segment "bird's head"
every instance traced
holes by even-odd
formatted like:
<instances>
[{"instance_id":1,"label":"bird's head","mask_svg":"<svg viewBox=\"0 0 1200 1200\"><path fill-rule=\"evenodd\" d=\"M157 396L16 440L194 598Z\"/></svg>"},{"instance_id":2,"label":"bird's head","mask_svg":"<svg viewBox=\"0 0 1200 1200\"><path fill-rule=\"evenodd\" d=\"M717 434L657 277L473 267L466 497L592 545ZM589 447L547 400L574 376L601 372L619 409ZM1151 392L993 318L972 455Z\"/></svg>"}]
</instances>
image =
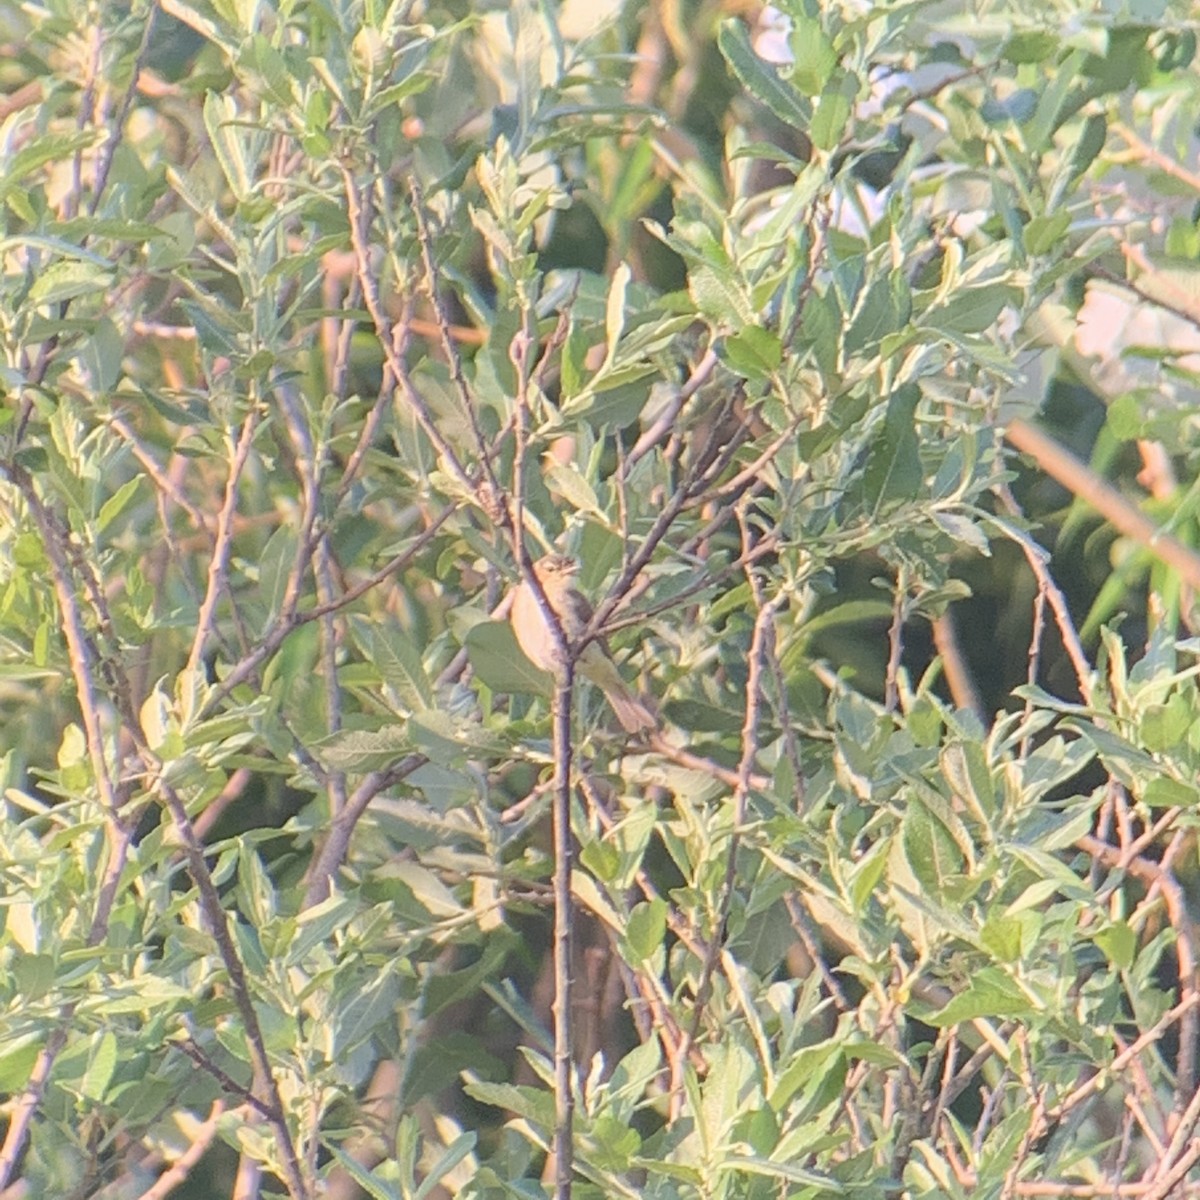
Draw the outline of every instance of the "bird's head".
<instances>
[{"instance_id":1,"label":"bird's head","mask_svg":"<svg viewBox=\"0 0 1200 1200\"><path fill-rule=\"evenodd\" d=\"M536 563L534 569L543 586L559 585L564 586L570 583L579 570L579 563L569 556L553 553L545 556Z\"/></svg>"}]
</instances>

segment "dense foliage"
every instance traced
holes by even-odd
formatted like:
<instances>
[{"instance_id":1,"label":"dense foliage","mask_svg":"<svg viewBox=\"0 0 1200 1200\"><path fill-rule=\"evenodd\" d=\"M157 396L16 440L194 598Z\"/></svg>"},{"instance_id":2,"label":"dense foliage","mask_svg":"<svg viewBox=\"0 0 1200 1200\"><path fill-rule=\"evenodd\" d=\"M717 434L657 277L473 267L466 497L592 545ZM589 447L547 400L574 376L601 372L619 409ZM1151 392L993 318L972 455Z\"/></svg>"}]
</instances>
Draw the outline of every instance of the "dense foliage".
<instances>
[{"instance_id":1,"label":"dense foliage","mask_svg":"<svg viewBox=\"0 0 1200 1200\"><path fill-rule=\"evenodd\" d=\"M629 737L585 680L572 691L573 983L574 1190L579 1196L678 1198L1172 1194L1200 1161L1196 931L1197 651L1187 626L1195 586L1197 331L1196 35L1185 6L866 3L513 3L0 0L0 395L0 661L4 802L0 814L0 1194L54 1197L215 1196L531 1197L550 1193L556 1162L550 810L567 765L550 727L553 680L522 657L506 618L510 587L549 549L571 553L621 670L661 714L651 737Z\"/></svg>"}]
</instances>

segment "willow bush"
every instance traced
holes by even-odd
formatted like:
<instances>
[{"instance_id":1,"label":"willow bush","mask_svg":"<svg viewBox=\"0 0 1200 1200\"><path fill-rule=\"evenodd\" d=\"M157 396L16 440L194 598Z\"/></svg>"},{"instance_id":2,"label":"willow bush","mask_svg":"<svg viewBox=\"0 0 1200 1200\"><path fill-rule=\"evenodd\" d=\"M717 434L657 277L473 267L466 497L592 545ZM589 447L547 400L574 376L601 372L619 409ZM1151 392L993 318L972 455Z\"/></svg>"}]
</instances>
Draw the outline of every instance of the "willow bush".
<instances>
[{"instance_id":1,"label":"willow bush","mask_svg":"<svg viewBox=\"0 0 1200 1200\"><path fill-rule=\"evenodd\" d=\"M1187 626L1195 583L1196 375L1196 34L1185 6L854 3L483 4L31 1L1 4L0 659L4 801L0 814L0 1195L59 1197L240 1196L713 1198L1180 1194L1200 1158L1196 928L1197 649ZM622 673L659 713L649 737L625 735L596 689L554 681L522 657L506 619L511 586L548 550L572 555ZM570 902L572 1005L552 1004L555 863ZM550 837L555 798L569 800L572 859ZM573 699L567 744L551 737L552 695ZM982 618L975 589L1020 619Z\"/></svg>"}]
</instances>

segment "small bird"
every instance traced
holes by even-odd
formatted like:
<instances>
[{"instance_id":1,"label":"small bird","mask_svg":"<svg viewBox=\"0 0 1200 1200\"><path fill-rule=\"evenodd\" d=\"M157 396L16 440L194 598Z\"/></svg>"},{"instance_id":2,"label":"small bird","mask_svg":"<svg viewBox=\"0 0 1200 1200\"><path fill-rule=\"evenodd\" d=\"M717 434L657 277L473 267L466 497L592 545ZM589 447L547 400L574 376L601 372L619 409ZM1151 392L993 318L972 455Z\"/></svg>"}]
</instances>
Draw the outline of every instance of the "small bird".
<instances>
[{"instance_id":1,"label":"small bird","mask_svg":"<svg viewBox=\"0 0 1200 1200\"><path fill-rule=\"evenodd\" d=\"M584 676L601 689L625 730L634 733L655 728L658 723L653 713L625 684L602 641L598 639L589 643L578 656L577 667ZM558 617L568 641L573 643L582 634L592 617L592 607L572 583L580 565L573 559L559 554L549 554L537 561L533 568L551 607ZM558 646L535 593L526 581L522 581L516 591L511 613L511 620L517 640L526 656L541 669L555 673L559 660Z\"/></svg>"}]
</instances>

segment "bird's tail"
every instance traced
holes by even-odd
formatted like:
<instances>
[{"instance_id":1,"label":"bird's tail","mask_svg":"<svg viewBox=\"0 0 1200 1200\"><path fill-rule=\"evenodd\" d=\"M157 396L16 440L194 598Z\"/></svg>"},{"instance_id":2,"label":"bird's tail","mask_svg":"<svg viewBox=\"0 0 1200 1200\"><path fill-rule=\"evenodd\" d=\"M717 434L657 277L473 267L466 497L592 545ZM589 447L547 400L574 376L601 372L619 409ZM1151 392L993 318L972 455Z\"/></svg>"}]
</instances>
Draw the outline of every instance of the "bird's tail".
<instances>
[{"instance_id":1,"label":"bird's tail","mask_svg":"<svg viewBox=\"0 0 1200 1200\"><path fill-rule=\"evenodd\" d=\"M605 689L605 694L623 728L628 732L634 734L651 730L657 727L657 718L650 708L622 685L618 688Z\"/></svg>"}]
</instances>

